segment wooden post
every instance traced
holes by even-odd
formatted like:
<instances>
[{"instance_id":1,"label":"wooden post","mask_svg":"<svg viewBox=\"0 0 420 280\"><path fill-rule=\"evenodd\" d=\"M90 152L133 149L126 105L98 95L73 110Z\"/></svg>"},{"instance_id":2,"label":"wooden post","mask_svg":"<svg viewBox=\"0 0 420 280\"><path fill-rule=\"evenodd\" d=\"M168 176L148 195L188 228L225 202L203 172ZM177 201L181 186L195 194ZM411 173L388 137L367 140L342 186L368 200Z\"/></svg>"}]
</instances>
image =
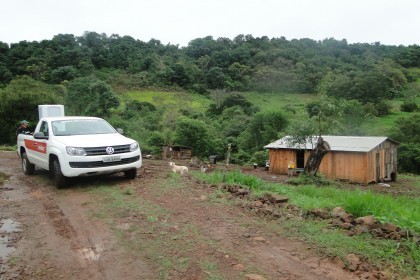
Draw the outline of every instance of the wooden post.
<instances>
[{"instance_id":1,"label":"wooden post","mask_svg":"<svg viewBox=\"0 0 420 280\"><path fill-rule=\"evenodd\" d=\"M231 148L231 144L228 144L227 149L226 162L225 169L223 177L223 183L225 182L227 171L230 160Z\"/></svg>"}]
</instances>

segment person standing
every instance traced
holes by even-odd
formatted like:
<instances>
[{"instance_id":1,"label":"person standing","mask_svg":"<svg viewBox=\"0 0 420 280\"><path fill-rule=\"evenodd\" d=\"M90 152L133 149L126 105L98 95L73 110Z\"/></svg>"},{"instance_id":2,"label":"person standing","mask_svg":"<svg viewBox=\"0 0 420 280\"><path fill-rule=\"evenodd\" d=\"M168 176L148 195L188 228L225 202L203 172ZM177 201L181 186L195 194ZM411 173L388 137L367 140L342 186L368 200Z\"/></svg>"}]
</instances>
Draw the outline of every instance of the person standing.
<instances>
[{"instance_id":1,"label":"person standing","mask_svg":"<svg viewBox=\"0 0 420 280\"><path fill-rule=\"evenodd\" d=\"M20 134L31 134L31 133L28 127L29 126L29 122L25 120L23 120L20 122L20 126L17 128L16 132L16 136L18 136Z\"/></svg>"}]
</instances>

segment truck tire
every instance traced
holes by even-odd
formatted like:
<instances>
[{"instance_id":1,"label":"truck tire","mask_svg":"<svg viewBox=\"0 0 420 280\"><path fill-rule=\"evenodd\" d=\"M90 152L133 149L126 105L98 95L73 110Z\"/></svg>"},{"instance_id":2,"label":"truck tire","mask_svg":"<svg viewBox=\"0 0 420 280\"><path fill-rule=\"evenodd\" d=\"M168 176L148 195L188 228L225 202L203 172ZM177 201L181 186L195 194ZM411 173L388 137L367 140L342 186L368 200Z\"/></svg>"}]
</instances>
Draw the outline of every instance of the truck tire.
<instances>
[{"instance_id":1,"label":"truck tire","mask_svg":"<svg viewBox=\"0 0 420 280\"><path fill-rule=\"evenodd\" d=\"M53 170L54 174L53 178L55 186L60 189L61 188L63 188L67 186L67 179L62 173L60 164L58 159L56 157L53 161Z\"/></svg>"},{"instance_id":2,"label":"truck tire","mask_svg":"<svg viewBox=\"0 0 420 280\"><path fill-rule=\"evenodd\" d=\"M31 163L30 162L27 157L26 153L24 151L22 154L22 167L25 175L30 175L34 174L35 169L35 165Z\"/></svg>"},{"instance_id":3,"label":"truck tire","mask_svg":"<svg viewBox=\"0 0 420 280\"><path fill-rule=\"evenodd\" d=\"M131 170L124 171L124 174L126 178L132 180L130 179L135 179L137 174L137 169L133 168L135 169L129 169Z\"/></svg>"}]
</instances>

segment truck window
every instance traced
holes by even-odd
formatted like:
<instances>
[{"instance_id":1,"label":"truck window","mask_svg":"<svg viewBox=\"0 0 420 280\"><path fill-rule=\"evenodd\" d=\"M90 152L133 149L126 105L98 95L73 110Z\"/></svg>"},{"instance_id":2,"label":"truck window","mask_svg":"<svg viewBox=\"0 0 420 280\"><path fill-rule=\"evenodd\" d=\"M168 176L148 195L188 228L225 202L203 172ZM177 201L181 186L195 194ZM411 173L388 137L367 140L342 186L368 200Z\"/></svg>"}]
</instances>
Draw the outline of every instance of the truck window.
<instances>
[{"instance_id":1,"label":"truck window","mask_svg":"<svg viewBox=\"0 0 420 280\"><path fill-rule=\"evenodd\" d=\"M115 129L104 120L100 119L70 119L68 120L61 120L52 122L53 132L55 136L63 136L80 135L101 134L105 134L116 133Z\"/></svg>"},{"instance_id":2,"label":"truck window","mask_svg":"<svg viewBox=\"0 0 420 280\"><path fill-rule=\"evenodd\" d=\"M48 129L48 123L45 121L44 120L41 124L40 128L40 132L43 132L44 136L49 136Z\"/></svg>"}]
</instances>

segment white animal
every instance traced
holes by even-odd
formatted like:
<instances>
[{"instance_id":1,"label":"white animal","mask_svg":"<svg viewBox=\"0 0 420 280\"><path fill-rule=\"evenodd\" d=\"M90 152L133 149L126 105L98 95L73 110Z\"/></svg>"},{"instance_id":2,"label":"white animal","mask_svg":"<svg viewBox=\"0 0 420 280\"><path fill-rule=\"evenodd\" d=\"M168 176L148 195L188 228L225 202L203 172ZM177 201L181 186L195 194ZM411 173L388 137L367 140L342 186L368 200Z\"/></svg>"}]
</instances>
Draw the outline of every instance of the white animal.
<instances>
[{"instance_id":1,"label":"white animal","mask_svg":"<svg viewBox=\"0 0 420 280\"><path fill-rule=\"evenodd\" d=\"M188 167L184 166L178 166L173 162L169 162L169 166L171 166L171 170L175 173L180 173L182 175L186 173L188 173Z\"/></svg>"},{"instance_id":2,"label":"white animal","mask_svg":"<svg viewBox=\"0 0 420 280\"><path fill-rule=\"evenodd\" d=\"M201 166L201 172L205 173L207 171L207 167L205 166Z\"/></svg>"}]
</instances>

